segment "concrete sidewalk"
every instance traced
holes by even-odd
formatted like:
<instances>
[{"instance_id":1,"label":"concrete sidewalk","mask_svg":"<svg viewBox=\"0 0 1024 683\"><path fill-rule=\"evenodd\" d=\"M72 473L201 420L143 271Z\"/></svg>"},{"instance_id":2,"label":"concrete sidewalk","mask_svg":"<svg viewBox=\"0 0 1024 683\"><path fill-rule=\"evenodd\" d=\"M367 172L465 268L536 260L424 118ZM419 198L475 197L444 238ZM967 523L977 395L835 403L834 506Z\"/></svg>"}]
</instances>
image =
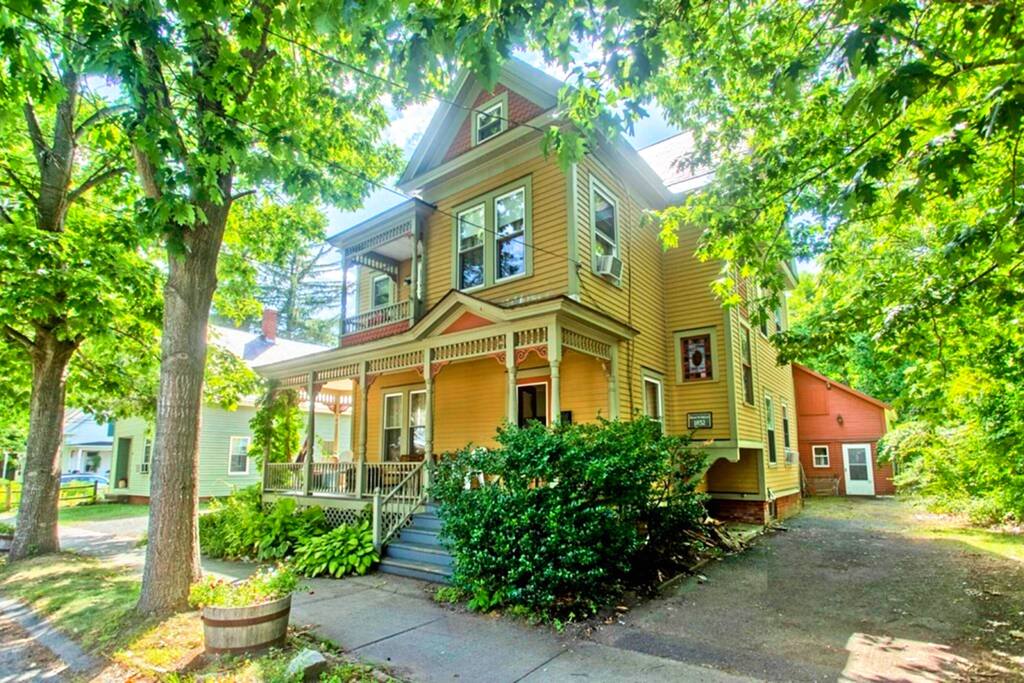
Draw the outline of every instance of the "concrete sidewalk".
<instances>
[{"instance_id":1,"label":"concrete sidewalk","mask_svg":"<svg viewBox=\"0 0 1024 683\"><path fill-rule=\"evenodd\" d=\"M385 665L398 676L413 681L485 681L501 682L528 681L750 681L712 669L562 636L547 628L533 627L504 618L463 613L435 603L431 597L436 586L403 577L378 574L341 580L306 580L307 590L293 597L292 625L312 625L317 635L327 639L364 660Z\"/></svg>"}]
</instances>

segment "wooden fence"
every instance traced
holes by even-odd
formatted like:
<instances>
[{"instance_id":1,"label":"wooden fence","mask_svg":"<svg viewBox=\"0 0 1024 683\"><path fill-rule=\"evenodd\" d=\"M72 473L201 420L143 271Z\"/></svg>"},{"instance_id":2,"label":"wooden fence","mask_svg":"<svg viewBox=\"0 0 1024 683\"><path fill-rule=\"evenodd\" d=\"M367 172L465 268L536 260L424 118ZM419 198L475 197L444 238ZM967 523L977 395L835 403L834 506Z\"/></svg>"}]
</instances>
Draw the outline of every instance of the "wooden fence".
<instances>
[{"instance_id":1,"label":"wooden fence","mask_svg":"<svg viewBox=\"0 0 1024 683\"><path fill-rule=\"evenodd\" d=\"M64 504L95 503L98 499L98 482L91 483L72 483L60 486L59 503ZM21 501L22 489L20 483L8 480L4 480L0 492L0 511L5 512L17 507Z\"/></svg>"}]
</instances>

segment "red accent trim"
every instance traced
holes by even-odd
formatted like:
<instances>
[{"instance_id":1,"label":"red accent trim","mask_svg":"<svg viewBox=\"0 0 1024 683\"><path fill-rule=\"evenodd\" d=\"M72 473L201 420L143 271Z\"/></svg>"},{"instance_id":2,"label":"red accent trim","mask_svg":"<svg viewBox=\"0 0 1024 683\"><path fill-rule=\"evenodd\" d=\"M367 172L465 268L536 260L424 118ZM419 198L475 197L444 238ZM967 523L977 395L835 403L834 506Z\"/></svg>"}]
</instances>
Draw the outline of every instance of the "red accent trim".
<instances>
[{"instance_id":1,"label":"red accent trim","mask_svg":"<svg viewBox=\"0 0 1024 683\"><path fill-rule=\"evenodd\" d=\"M526 360L530 352L535 352L539 358L546 359L548 358L548 348L546 344L517 348L515 351L515 361L517 366Z\"/></svg>"},{"instance_id":2,"label":"red accent trim","mask_svg":"<svg viewBox=\"0 0 1024 683\"><path fill-rule=\"evenodd\" d=\"M398 322L354 333L348 334L342 337L342 347L353 346L366 343L398 334L409 329L409 320L404 320Z\"/></svg>"},{"instance_id":3,"label":"red accent trim","mask_svg":"<svg viewBox=\"0 0 1024 683\"><path fill-rule=\"evenodd\" d=\"M470 312L464 313L450 325L443 330L441 334L445 334L475 329L492 325L494 322Z\"/></svg>"}]
</instances>

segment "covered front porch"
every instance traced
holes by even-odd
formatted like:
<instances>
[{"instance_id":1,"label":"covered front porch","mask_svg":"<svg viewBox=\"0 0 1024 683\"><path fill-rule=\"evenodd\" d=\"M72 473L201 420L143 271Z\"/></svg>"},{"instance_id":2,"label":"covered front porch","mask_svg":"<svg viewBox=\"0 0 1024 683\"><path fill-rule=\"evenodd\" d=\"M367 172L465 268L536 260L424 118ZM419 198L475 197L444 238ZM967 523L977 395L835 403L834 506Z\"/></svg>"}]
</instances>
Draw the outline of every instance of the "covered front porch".
<instances>
[{"instance_id":1,"label":"covered front porch","mask_svg":"<svg viewBox=\"0 0 1024 683\"><path fill-rule=\"evenodd\" d=\"M496 305L453 290L406 333L351 348L344 348L261 369L280 387L297 387L314 396L339 380L353 383L353 452L350 460L271 463L264 469L264 499L292 496L302 505L321 505L335 521L350 521L370 503L382 544L426 499L432 462L438 454L472 445L493 446L497 429L504 423L587 421L618 416L618 342L631 336L633 330L563 296L521 305ZM317 416L310 411L307 427L314 434Z\"/></svg>"}]
</instances>

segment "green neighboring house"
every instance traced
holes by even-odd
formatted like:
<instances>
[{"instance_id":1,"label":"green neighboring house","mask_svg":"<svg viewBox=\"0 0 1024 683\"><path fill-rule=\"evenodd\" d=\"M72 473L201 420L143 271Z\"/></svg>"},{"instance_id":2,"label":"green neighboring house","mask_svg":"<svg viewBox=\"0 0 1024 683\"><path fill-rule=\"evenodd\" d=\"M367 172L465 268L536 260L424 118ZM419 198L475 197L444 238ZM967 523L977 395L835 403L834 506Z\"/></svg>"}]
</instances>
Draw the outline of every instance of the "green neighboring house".
<instances>
[{"instance_id":1,"label":"green neighboring house","mask_svg":"<svg viewBox=\"0 0 1024 683\"><path fill-rule=\"evenodd\" d=\"M210 405L202 407L199 440L199 497L204 498L227 496L234 490L260 481L260 474L254 460L247 455L252 436L249 423L255 413L254 398L243 401L234 412ZM109 497L116 497L142 503L149 499L152 444L154 425L143 417L118 420L114 428ZM322 346L279 338L276 334L276 311L266 309L261 332L251 332L213 325L209 327L209 341L230 351L254 368L270 363L294 359L324 350ZM316 455L351 459L351 403L335 407L318 405Z\"/></svg>"}]
</instances>

